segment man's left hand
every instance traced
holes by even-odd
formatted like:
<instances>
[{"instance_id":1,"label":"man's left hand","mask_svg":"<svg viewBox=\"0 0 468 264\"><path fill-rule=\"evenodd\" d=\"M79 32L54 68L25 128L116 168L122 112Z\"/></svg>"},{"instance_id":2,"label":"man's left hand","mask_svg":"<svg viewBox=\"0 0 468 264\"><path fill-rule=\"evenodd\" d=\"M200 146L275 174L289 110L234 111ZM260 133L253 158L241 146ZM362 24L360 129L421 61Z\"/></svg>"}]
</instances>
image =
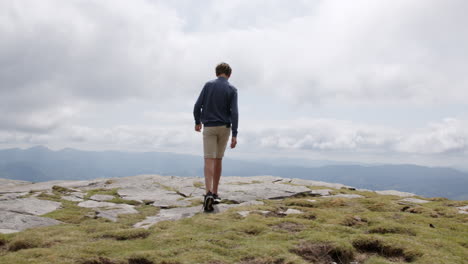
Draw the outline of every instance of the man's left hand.
<instances>
[{"instance_id":1,"label":"man's left hand","mask_svg":"<svg viewBox=\"0 0 468 264\"><path fill-rule=\"evenodd\" d=\"M200 132L201 132L202 126L201 124L197 124L196 126L195 124L195 131Z\"/></svg>"},{"instance_id":2,"label":"man's left hand","mask_svg":"<svg viewBox=\"0 0 468 264\"><path fill-rule=\"evenodd\" d=\"M232 149L236 147L237 143L237 137L232 137L231 142L231 147Z\"/></svg>"}]
</instances>

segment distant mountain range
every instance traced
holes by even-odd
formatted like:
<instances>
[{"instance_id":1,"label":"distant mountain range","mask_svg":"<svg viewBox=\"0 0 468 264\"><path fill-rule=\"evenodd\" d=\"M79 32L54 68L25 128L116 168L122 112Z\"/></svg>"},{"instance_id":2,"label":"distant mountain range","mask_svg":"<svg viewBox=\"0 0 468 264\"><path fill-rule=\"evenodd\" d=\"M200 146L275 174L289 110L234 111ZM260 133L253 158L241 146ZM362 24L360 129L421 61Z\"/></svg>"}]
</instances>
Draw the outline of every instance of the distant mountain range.
<instances>
[{"instance_id":1,"label":"distant mountain range","mask_svg":"<svg viewBox=\"0 0 468 264\"><path fill-rule=\"evenodd\" d=\"M120 177L141 174L152 174L203 177L203 158L199 156L160 152L131 152L109 151L85 151L67 148L59 151L54 151L42 146L38 146L27 149L20 149L16 148L0 150L0 178L4 178L37 182L60 179L69 180ZM304 160L304 166L292 165L276 165L230 159L226 158L223 164L223 175L230 176L242 176L271 175L292 178L298 178L340 183L360 188L375 190L381 190L392 189L409 192L428 197L445 197L456 200L468 200L468 173L449 168L416 166L417 165L381 165L367 166L354 164L344 165L343 164L319 166L317 162L308 165Z\"/></svg>"}]
</instances>

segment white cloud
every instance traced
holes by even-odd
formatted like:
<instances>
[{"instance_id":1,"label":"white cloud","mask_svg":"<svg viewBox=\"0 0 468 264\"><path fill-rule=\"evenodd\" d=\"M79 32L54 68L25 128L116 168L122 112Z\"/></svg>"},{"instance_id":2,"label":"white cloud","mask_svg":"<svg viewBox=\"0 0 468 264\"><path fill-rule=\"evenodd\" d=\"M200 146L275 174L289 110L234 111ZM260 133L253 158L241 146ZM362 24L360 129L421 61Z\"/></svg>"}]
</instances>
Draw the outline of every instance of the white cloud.
<instances>
[{"instance_id":1,"label":"white cloud","mask_svg":"<svg viewBox=\"0 0 468 264\"><path fill-rule=\"evenodd\" d=\"M460 0L395 0L259 1L174 1L116 0L94 1L27 0L23 1L6 0L0 2L0 138L1 144L51 144L80 147L82 143L96 149L166 149L195 152L199 151L201 137L194 133L190 106L198 95L203 83L214 76L214 65L221 61L228 61L233 67L232 83L239 89L241 102L244 90L264 96L260 105L273 113L278 109L268 101L277 100L293 109L298 105L335 105L345 108L363 104L369 109L383 105L392 107L420 105L427 107L468 103L467 52L468 34L464 28L468 21L464 11L468 8L468 2ZM324 118L308 117L307 113L283 113L289 120L274 120L274 114L259 121L240 108L241 120L239 150L265 152L276 150L287 151L380 153L429 155L467 152L466 116L460 115L416 129L375 124L338 116ZM113 115L107 111L107 106L122 104L122 109ZM156 110L138 109L138 102L142 105L154 104ZM257 104L250 103L246 108L256 112ZM116 121L125 111L133 114Z\"/></svg>"},{"instance_id":2,"label":"white cloud","mask_svg":"<svg viewBox=\"0 0 468 264\"><path fill-rule=\"evenodd\" d=\"M10 1L2 1L0 27L0 35L4 41L0 49L3 64L2 87L11 91L30 90L45 82L49 88L45 91L52 97L57 96L87 100L119 100L131 98L178 96L186 97L208 77L212 76L214 63L224 60L231 62L234 68L233 80L243 89L257 89L267 91L304 103L313 102L412 102L428 104L443 101L466 101L468 97L465 87L467 79L464 73L467 58L463 49L468 45L468 36L461 27L468 22L462 11L467 5L465 1L342 1L325 1L312 5L301 1L293 2L261 1L262 11L250 1L213 1L203 5L203 15L195 16L201 24L190 32L184 31L184 24L194 22L188 11L182 12L162 2L134 1L130 4L126 1ZM182 9L188 2L184 2L176 8ZM219 30L206 31L211 26Z\"/></svg>"},{"instance_id":3,"label":"white cloud","mask_svg":"<svg viewBox=\"0 0 468 264\"><path fill-rule=\"evenodd\" d=\"M468 152L468 122L465 120L459 120L452 118L447 118L440 122L433 122L426 128L406 136L400 140L396 147L396 150L403 152L431 154L451 152L462 154Z\"/></svg>"}]
</instances>

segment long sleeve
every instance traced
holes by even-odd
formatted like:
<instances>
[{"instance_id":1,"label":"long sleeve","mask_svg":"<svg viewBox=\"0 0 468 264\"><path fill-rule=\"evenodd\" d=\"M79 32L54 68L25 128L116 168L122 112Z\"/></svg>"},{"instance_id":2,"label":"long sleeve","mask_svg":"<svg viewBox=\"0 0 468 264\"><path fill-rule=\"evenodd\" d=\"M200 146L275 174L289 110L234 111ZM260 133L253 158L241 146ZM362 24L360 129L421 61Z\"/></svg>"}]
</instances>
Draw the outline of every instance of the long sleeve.
<instances>
[{"instance_id":1,"label":"long sleeve","mask_svg":"<svg viewBox=\"0 0 468 264\"><path fill-rule=\"evenodd\" d=\"M237 90L235 90L231 99L231 113L232 131L232 137L237 137L238 129L238 115L239 117L238 108L238 101Z\"/></svg>"},{"instance_id":2,"label":"long sleeve","mask_svg":"<svg viewBox=\"0 0 468 264\"><path fill-rule=\"evenodd\" d=\"M201 124L201 112L204 102L204 94L206 85L205 85L202 90L194 106L193 115L194 115L195 123L196 125Z\"/></svg>"}]
</instances>

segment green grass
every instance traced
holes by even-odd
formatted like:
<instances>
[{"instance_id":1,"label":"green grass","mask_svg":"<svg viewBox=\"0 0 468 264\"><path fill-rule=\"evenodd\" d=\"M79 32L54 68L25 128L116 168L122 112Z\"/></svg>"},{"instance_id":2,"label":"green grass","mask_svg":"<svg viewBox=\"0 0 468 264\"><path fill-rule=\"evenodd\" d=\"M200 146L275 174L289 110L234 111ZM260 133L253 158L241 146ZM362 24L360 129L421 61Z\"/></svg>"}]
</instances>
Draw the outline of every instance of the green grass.
<instances>
[{"instance_id":1,"label":"green grass","mask_svg":"<svg viewBox=\"0 0 468 264\"><path fill-rule=\"evenodd\" d=\"M43 199L60 200L64 207L44 216L64 221L62 225L30 229L19 233L0 235L0 263L81 263L117 263L192 264L196 263L217 264L285 264L326 263L330 261L348 263L352 260L367 264L400 263L444 263L448 264L463 263L468 257L468 216L457 213L455 206L467 205L468 201L452 201L445 199L433 199L427 204L410 206L398 204L399 197L340 189L333 193L357 193L366 197L352 199L311 197L291 198L280 200L265 200L265 205L254 205L234 208L219 214L198 214L193 217L176 221L163 221L147 229L133 229L132 225L156 213L160 210L152 205L135 204L139 214L122 215L117 222L93 218L91 209L78 207L75 202L61 200L59 195L41 195ZM243 210L268 210L274 212L266 216L253 213L244 218L235 212ZM278 213L288 208L300 209L304 214L284 216ZM88 191L87 197L97 193L115 195L117 190L100 190ZM318 202L308 203L306 199L314 199Z\"/></svg>"}]
</instances>

